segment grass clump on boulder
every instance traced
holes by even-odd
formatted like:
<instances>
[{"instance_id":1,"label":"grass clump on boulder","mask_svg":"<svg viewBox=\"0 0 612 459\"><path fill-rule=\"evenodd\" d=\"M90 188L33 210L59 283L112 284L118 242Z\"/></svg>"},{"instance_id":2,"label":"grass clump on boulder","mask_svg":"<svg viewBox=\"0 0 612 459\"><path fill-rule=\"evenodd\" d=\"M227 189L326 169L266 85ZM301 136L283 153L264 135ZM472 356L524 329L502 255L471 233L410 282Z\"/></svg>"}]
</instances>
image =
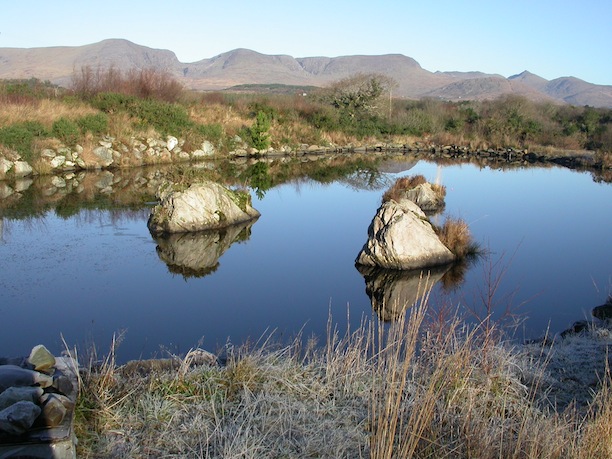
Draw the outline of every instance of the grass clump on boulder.
<instances>
[{"instance_id":1,"label":"grass clump on boulder","mask_svg":"<svg viewBox=\"0 0 612 459\"><path fill-rule=\"evenodd\" d=\"M480 250L479 246L473 239L468 225L463 219L448 217L442 226L435 229L438 236L443 244L455 255L457 260L462 260L478 254Z\"/></svg>"}]
</instances>

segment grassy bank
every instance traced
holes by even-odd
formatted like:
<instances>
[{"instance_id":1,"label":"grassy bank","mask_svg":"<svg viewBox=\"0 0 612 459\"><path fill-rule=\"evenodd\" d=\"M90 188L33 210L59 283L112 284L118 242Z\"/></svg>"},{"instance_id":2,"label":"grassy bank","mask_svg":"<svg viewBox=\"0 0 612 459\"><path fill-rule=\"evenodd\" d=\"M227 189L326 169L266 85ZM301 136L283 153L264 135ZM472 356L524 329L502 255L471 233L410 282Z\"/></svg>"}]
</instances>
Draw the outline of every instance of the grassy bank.
<instances>
[{"instance_id":1,"label":"grassy bank","mask_svg":"<svg viewBox=\"0 0 612 459\"><path fill-rule=\"evenodd\" d=\"M75 76L72 89L62 89L34 80L0 82L0 151L15 151L32 164L36 164L43 150L63 145L70 147L79 145L86 150L96 148L101 137L111 137L129 148L135 138L142 139L172 135L183 139L182 150L195 150L205 141L210 141L220 156L245 147L259 150L295 151L303 145L329 147L351 147L367 145L408 145L418 149L453 146L453 151L501 150L510 148L546 156L559 152L591 150L596 153L598 163L610 168L612 147L612 110L532 102L521 97L506 97L492 101L454 103L434 100L389 100L381 91L365 95L371 99L368 104L356 104L363 99L353 80L340 82L327 89L313 89L305 95L304 91L266 94L235 92L198 93L185 91L167 75L149 70L120 73L112 69L94 72L90 69L83 69ZM132 163L125 158L125 166Z\"/></svg>"},{"instance_id":2,"label":"grassy bank","mask_svg":"<svg viewBox=\"0 0 612 459\"><path fill-rule=\"evenodd\" d=\"M425 298L394 323L383 327L366 321L356 330L330 331L322 347L312 339L297 338L291 346L276 346L272 339L250 346L224 349L224 365L211 363L209 354L194 352L173 363L136 362L123 366L115 365L112 349L104 361L83 373L76 422L80 457L300 458L307 457L360 458L422 457L433 458L607 458L612 454L609 432L612 421L612 397L603 348L612 342L610 331L601 331L573 343L570 339L552 347L546 344L514 348L499 338L500 334L489 322L470 330L458 319L442 319ZM583 343L589 343L592 363L579 369L582 380L599 380L599 384L588 388L564 383L562 379L575 376L570 365L562 372L555 373Z\"/></svg>"}]
</instances>

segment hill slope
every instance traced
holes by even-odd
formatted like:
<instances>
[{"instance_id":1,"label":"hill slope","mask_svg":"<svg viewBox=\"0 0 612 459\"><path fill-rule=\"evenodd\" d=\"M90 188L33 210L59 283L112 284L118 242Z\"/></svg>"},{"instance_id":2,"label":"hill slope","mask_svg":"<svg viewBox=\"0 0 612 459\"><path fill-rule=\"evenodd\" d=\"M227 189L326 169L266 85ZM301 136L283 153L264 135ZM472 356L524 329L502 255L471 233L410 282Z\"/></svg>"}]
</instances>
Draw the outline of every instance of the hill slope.
<instances>
[{"instance_id":1,"label":"hill slope","mask_svg":"<svg viewBox=\"0 0 612 459\"><path fill-rule=\"evenodd\" d=\"M394 96L411 98L434 97L449 100L478 100L494 98L504 94L517 94L536 100L546 100L612 108L612 86L596 85L571 77L564 77L549 81L526 71L507 79L499 75L490 75L479 72L431 72L422 68L413 58L398 54L371 56L312 57L296 58L286 55L267 55L246 49L238 49L192 63L181 63L172 51L149 48L121 39L111 39L92 44L76 47L22 48L0 48L0 78L38 78L68 87L74 72L85 66L104 69L113 66L120 70L147 68L156 68L170 72L187 88L202 90L219 90L242 84L259 84L278 83L288 85L324 86L357 73L380 73L391 77L398 83Z\"/></svg>"}]
</instances>

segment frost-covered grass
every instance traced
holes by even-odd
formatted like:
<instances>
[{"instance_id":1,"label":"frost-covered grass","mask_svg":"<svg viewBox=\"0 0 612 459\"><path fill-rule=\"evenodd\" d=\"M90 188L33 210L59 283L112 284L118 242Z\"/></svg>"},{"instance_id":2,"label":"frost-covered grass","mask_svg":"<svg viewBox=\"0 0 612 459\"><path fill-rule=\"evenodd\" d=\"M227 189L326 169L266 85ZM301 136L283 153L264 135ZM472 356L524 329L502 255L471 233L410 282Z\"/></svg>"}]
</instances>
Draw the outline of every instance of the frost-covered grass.
<instances>
[{"instance_id":1,"label":"frost-covered grass","mask_svg":"<svg viewBox=\"0 0 612 459\"><path fill-rule=\"evenodd\" d=\"M84 372L75 425L79 439L79 457L288 458L320 457L331 458L447 458L610 458L612 403L605 351L611 342L609 332L597 331L552 344L513 347L501 341L492 327L469 329L456 318L430 326L427 296L419 304L407 309L407 314L392 324L381 325L365 320L358 329L340 334L330 329L324 346L302 338L285 347L270 342L229 352L224 365L202 363L191 365L192 353L180 361L115 365L112 349L103 364Z\"/></svg>"}]
</instances>

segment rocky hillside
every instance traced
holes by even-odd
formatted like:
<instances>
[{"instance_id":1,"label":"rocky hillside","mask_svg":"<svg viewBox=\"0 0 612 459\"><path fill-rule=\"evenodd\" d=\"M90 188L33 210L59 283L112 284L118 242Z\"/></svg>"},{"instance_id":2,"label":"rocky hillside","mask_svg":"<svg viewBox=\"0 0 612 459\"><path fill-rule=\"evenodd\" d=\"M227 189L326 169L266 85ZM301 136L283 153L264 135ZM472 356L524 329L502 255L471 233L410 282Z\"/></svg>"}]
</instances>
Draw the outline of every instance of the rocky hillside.
<instances>
[{"instance_id":1,"label":"rocky hillside","mask_svg":"<svg viewBox=\"0 0 612 459\"><path fill-rule=\"evenodd\" d=\"M546 100L601 107L612 107L612 86L595 85L573 77L563 77L549 81L526 71L508 78L477 72L431 72L424 69L412 58L397 54L373 56L312 57L296 58L286 55L267 55L246 49L238 49L192 63L181 63L172 51L148 48L122 39L111 39L88 45L76 47L18 48L0 48L0 79L34 77L66 86L70 84L73 71L87 65L104 68L111 66L120 69L156 67L173 73L187 88L202 90L219 90L242 84L257 84L278 83L288 85L323 86L356 73L380 73L392 77L398 84L394 96L411 98L432 97L450 100L478 100L494 98L504 94L517 94L536 100Z\"/></svg>"}]
</instances>

